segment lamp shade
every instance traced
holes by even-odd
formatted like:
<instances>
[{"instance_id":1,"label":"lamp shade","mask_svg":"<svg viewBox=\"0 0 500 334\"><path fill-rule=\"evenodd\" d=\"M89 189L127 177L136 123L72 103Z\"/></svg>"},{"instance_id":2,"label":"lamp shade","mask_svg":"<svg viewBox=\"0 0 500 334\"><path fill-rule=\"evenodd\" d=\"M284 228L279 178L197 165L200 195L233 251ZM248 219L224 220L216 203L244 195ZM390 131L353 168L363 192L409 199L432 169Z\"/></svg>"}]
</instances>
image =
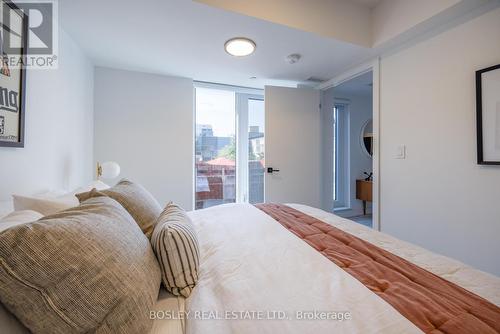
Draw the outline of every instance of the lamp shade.
<instances>
[{"instance_id":1,"label":"lamp shade","mask_svg":"<svg viewBox=\"0 0 500 334\"><path fill-rule=\"evenodd\" d=\"M112 179L118 177L120 173L120 167L117 162L110 161L109 162L105 162L100 165L101 167L101 174L100 176L105 179Z\"/></svg>"}]
</instances>

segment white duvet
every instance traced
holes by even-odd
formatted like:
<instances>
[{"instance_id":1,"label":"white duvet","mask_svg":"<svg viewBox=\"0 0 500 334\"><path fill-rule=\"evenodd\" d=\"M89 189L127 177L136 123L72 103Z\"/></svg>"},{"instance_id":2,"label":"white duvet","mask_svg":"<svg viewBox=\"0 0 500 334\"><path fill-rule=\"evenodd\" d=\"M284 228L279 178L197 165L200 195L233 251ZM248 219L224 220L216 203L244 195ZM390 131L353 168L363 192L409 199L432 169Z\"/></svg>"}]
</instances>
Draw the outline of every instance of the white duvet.
<instances>
[{"instance_id":1,"label":"white duvet","mask_svg":"<svg viewBox=\"0 0 500 334\"><path fill-rule=\"evenodd\" d=\"M421 333L419 329L382 299L370 291L366 287L261 211L250 205L232 204L189 213L197 229L201 252L200 281L186 302L186 332L190 334L262 333ZM500 278L470 268L457 261L438 255L326 212L302 205L289 205L376 245L412 262L491 301L500 306ZM311 317L315 320L307 320L303 317Z\"/></svg>"}]
</instances>

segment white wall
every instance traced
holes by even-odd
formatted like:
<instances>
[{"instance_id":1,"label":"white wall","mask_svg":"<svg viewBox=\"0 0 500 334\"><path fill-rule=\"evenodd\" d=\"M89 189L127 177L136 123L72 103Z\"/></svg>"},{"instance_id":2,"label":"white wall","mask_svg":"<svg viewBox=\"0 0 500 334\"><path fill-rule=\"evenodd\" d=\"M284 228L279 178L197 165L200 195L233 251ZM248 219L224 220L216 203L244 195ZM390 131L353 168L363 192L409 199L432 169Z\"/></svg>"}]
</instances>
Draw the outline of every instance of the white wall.
<instances>
[{"instance_id":1,"label":"white wall","mask_svg":"<svg viewBox=\"0 0 500 334\"><path fill-rule=\"evenodd\" d=\"M59 27L59 68L55 70L27 70L25 148L10 148L0 147L0 201L9 200L11 194L31 194L42 191L58 189L72 189L92 180L93 120L93 66L74 42L63 30Z\"/></svg>"},{"instance_id":2,"label":"white wall","mask_svg":"<svg viewBox=\"0 0 500 334\"><path fill-rule=\"evenodd\" d=\"M373 46L377 46L389 40L445 10L463 0L408 0L383 0L372 10L372 42Z\"/></svg>"},{"instance_id":3,"label":"white wall","mask_svg":"<svg viewBox=\"0 0 500 334\"><path fill-rule=\"evenodd\" d=\"M193 209L193 162L194 156L193 131L194 123L193 100L193 81L189 79L156 75L97 67L95 71L95 128L94 143L95 161L117 161L121 167L121 174L119 178L125 177L142 184L153 194L162 205L171 200L189 210ZM113 183L118 180L104 180Z\"/></svg>"},{"instance_id":4,"label":"white wall","mask_svg":"<svg viewBox=\"0 0 500 334\"><path fill-rule=\"evenodd\" d=\"M500 168L476 165L475 96L474 74L476 70L500 63L500 9L496 9L428 40L381 60L381 227L382 231L425 247L436 252L451 256L480 269L500 275L500 241ZM394 159L396 145L407 144L407 157L404 161Z\"/></svg>"}]
</instances>

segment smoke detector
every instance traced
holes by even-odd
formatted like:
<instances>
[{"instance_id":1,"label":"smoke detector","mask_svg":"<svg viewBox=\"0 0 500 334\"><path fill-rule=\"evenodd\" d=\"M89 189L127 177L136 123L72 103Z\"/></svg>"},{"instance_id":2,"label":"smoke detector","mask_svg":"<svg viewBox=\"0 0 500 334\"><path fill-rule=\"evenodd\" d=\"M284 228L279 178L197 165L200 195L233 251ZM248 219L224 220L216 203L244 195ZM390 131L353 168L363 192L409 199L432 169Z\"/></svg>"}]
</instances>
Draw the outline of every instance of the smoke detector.
<instances>
[{"instance_id":1,"label":"smoke detector","mask_svg":"<svg viewBox=\"0 0 500 334\"><path fill-rule=\"evenodd\" d=\"M285 60L288 64L294 64L298 62L301 58L302 56L300 54L294 53L295 54L291 54L286 57Z\"/></svg>"}]
</instances>

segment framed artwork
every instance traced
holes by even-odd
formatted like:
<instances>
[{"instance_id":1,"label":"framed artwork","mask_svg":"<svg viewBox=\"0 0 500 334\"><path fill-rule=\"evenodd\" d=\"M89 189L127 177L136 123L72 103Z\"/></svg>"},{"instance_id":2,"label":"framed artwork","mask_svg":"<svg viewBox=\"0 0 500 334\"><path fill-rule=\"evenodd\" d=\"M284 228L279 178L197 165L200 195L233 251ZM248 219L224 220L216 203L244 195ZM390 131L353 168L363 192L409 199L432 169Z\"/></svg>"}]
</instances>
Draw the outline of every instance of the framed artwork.
<instances>
[{"instance_id":1,"label":"framed artwork","mask_svg":"<svg viewBox=\"0 0 500 334\"><path fill-rule=\"evenodd\" d=\"M476 101L477 123L477 136L478 158L478 164L485 165L500 165L500 64L476 71Z\"/></svg>"},{"instance_id":2,"label":"framed artwork","mask_svg":"<svg viewBox=\"0 0 500 334\"><path fill-rule=\"evenodd\" d=\"M26 80L26 70L23 65L26 54L27 46L27 41L28 17L14 4L10 1L4 0L0 0L0 92L0 146L7 147L24 147L25 98Z\"/></svg>"}]
</instances>

